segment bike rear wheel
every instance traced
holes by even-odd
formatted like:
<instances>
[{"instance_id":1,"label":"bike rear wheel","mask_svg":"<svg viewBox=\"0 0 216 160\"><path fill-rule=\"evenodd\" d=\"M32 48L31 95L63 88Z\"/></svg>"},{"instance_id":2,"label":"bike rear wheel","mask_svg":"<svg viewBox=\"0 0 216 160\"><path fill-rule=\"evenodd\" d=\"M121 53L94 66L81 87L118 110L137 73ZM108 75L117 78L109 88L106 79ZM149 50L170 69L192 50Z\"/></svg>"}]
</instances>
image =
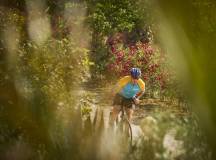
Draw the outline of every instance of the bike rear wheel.
<instances>
[{"instance_id":1,"label":"bike rear wheel","mask_svg":"<svg viewBox=\"0 0 216 160\"><path fill-rule=\"evenodd\" d=\"M132 147L133 136L131 124L127 118L125 116L123 120L122 118L121 121L117 123L117 131L120 135L120 136L122 139L122 141L128 143L128 140L130 144Z\"/></svg>"}]
</instances>

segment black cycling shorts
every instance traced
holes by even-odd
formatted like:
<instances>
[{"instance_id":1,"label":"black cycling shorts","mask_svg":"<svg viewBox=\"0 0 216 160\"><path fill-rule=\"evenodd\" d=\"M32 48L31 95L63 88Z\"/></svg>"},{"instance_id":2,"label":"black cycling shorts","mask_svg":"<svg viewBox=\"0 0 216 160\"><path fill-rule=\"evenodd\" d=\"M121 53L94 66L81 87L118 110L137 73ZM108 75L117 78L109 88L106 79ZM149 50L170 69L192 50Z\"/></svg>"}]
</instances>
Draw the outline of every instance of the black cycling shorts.
<instances>
[{"instance_id":1,"label":"black cycling shorts","mask_svg":"<svg viewBox=\"0 0 216 160\"><path fill-rule=\"evenodd\" d=\"M116 94L113 101L113 105L119 105L119 106L123 105L125 107L129 108L134 109L135 105L134 100L131 98L128 99L123 97L124 96L122 96L118 94Z\"/></svg>"}]
</instances>

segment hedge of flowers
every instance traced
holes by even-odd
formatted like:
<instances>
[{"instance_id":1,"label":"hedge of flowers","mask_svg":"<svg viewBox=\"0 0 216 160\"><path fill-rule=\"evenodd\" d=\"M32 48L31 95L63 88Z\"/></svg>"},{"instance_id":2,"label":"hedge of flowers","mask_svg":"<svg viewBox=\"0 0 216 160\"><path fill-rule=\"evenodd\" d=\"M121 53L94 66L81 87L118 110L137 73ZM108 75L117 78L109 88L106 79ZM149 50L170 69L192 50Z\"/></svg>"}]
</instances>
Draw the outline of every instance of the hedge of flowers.
<instances>
[{"instance_id":1,"label":"hedge of flowers","mask_svg":"<svg viewBox=\"0 0 216 160\"><path fill-rule=\"evenodd\" d=\"M124 41L121 36L117 36L114 38L108 39L107 43L109 50L109 58L107 62L107 66L108 72L112 73L112 75L117 75L118 77L121 76L128 75L131 68L134 67L138 67L141 69L142 73L142 79L153 89L165 89L167 81L169 80L168 72L166 70L166 66L165 62L166 58L159 47L150 43L151 42L143 42L139 41L133 44L125 45Z\"/></svg>"}]
</instances>

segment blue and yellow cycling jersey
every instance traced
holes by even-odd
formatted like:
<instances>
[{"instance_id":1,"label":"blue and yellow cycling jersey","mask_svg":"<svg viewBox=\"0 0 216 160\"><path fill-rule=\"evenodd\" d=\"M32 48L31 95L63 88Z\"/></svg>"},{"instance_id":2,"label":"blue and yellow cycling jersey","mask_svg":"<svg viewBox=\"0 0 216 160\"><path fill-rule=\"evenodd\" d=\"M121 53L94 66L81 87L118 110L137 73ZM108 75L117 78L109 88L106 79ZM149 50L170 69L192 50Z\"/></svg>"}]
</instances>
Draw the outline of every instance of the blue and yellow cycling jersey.
<instances>
[{"instance_id":1,"label":"blue and yellow cycling jersey","mask_svg":"<svg viewBox=\"0 0 216 160\"><path fill-rule=\"evenodd\" d=\"M131 76L126 76L122 78L121 78L117 84L117 92L125 98L133 98L133 97L141 92L144 92L145 88L145 83L141 80L143 79L138 79L137 83L133 84L132 81L132 80Z\"/></svg>"}]
</instances>

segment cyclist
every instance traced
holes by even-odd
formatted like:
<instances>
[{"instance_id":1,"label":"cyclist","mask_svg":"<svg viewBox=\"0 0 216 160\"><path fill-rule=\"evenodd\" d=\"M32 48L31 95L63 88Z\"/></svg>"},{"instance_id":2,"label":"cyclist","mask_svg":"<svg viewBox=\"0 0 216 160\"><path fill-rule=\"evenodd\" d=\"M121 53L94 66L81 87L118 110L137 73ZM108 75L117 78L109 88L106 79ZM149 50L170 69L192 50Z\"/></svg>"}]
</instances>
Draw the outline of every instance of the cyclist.
<instances>
[{"instance_id":1,"label":"cyclist","mask_svg":"<svg viewBox=\"0 0 216 160\"><path fill-rule=\"evenodd\" d=\"M124 105L125 107L126 113L128 117L128 120L131 121L133 112L134 108L135 110L135 105L139 104L140 102L139 98L144 94L145 88L145 84L141 78L141 70L138 68L132 68L130 71L130 75L124 77L119 80L115 88L115 92L112 94L116 94L115 95L113 102L113 107L111 113L111 120L112 126L114 123L118 115L121 110L121 105Z\"/></svg>"}]
</instances>

